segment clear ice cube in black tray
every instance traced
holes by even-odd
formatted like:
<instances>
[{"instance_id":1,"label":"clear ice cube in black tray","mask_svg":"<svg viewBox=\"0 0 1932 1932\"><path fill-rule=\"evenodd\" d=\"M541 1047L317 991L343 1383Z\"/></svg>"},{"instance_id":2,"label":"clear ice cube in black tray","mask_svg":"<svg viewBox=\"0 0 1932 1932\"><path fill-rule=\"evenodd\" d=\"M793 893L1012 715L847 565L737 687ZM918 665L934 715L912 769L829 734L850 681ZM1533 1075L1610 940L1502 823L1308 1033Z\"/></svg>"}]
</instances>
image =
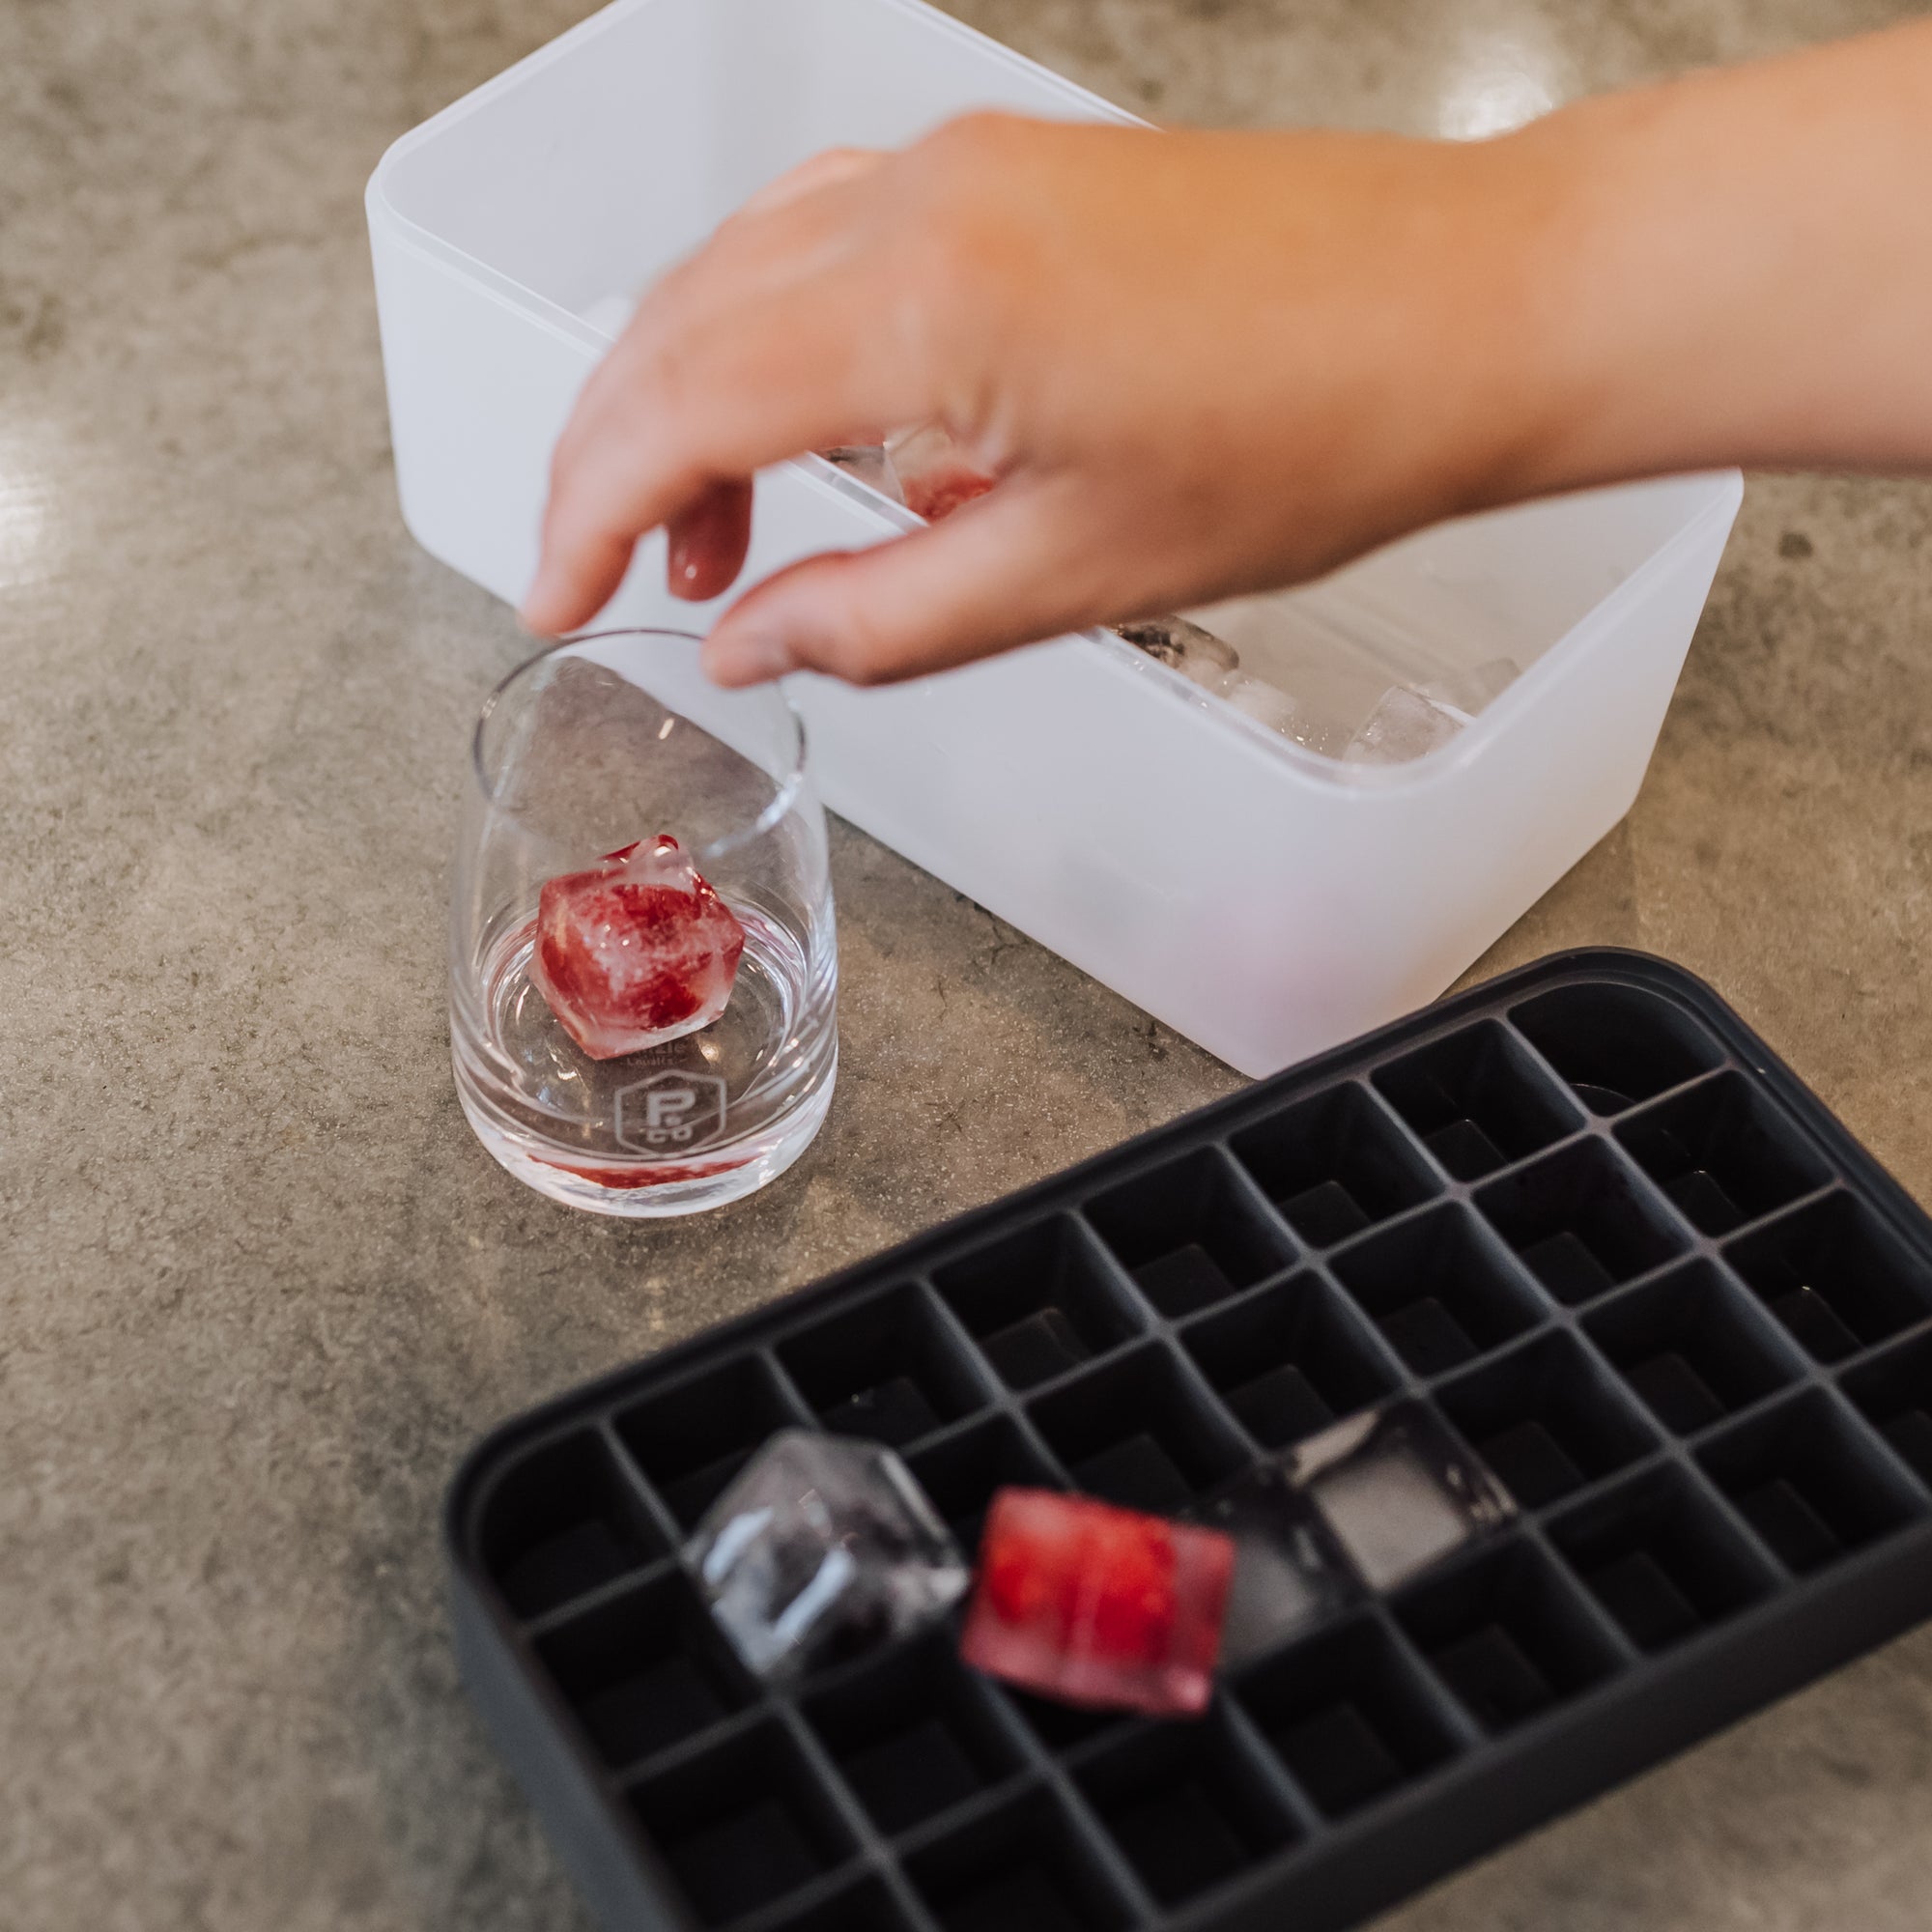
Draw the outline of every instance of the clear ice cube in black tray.
<instances>
[{"instance_id":1,"label":"clear ice cube in black tray","mask_svg":"<svg viewBox=\"0 0 1932 1932\"><path fill-rule=\"evenodd\" d=\"M1675 966L1633 952L1558 955L1434 1008L507 1424L477 1446L452 1487L446 1517L456 1638L468 1687L585 1894L614 1932L1138 1932L1278 1927L1335 1932L1932 1614L1932 1224L1714 993ZM999 1486L1062 1487L1179 1516L1272 1456L1395 1395L1422 1402L1474 1450L1516 1507L1508 1523L1442 1563L1229 1670L1204 1720L1164 1724L1040 1703L967 1671L948 1628L774 1689L752 1680L712 1627L674 1552L748 1457L779 1428L826 1428L892 1444L967 1550Z\"/></svg>"}]
</instances>

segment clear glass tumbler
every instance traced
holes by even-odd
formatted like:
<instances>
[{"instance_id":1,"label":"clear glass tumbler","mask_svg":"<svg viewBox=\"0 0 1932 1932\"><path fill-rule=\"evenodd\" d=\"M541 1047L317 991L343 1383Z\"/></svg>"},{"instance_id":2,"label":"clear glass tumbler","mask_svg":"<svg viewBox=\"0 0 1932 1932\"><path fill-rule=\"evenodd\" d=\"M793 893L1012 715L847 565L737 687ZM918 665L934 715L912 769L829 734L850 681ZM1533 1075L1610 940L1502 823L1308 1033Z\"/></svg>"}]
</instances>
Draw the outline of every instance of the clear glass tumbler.
<instances>
[{"instance_id":1,"label":"clear glass tumbler","mask_svg":"<svg viewBox=\"0 0 1932 1932\"><path fill-rule=\"evenodd\" d=\"M548 650L513 672L488 698L477 724L453 889L450 1001L453 1065L462 1107L482 1143L514 1176L563 1204L639 1218L694 1212L751 1193L783 1172L809 1145L828 1111L837 1070L837 952L824 816L807 769L803 724L776 688L722 692L700 674L697 638L668 632L624 631L586 637ZM746 937L728 1005L708 1027L615 1059L595 1060L578 1048L529 976L543 884L657 834L669 834L742 923Z\"/></svg>"}]
</instances>

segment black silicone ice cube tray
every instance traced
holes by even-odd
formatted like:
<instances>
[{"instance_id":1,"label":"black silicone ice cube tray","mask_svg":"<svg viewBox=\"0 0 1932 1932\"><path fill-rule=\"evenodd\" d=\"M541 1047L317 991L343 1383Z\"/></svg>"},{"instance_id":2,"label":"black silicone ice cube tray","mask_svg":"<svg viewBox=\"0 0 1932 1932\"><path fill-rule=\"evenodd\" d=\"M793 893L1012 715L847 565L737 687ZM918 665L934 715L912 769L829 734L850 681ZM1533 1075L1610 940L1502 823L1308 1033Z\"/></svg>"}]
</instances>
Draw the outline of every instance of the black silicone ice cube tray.
<instances>
[{"instance_id":1,"label":"black silicone ice cube tray","mask_svg":"<svg viewBox=\"0 0 1932 1932\"><path fill-rule=\"evenodd\" d=\"M496 1432L467 1461L447 1505L455 1626L467 1684L566 1861L609 1926L777 1932L1085 1932L1085 1928L1343 1927L1932 1613L1932 1224L1716 995L1677 968L1636 953L1563 955L1482 986L554 1403ZM1521 1514L1507 1532L1226 1678L1205 1721L1167 1725L1044 1705L966 1671L949 1630L776 1692L746 1677L711 1629L674 1553L710 1500L774 1429L802 1423L895 1445L969 1548L999 1485L1071 1487L1170 1513L1267 1453L1400 1390L1435 1406L1515 1495Z\"/></svg>"}]
</instances>

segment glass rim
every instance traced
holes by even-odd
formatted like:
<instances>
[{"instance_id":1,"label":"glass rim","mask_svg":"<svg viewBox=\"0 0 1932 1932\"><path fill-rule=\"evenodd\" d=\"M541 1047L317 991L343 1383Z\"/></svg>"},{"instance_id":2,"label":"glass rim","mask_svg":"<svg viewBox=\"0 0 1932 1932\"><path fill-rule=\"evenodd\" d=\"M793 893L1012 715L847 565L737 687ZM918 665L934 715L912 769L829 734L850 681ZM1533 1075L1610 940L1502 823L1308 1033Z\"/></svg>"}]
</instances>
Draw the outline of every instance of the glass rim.
<instances>
[{"instance_id":1,"label":"glass rim","mask_svg":"<svg viewBox=\"0 0 1932 1932\"><path fill-rule=\"evenodd\" d=\"M484 768L483 735L499 703L522 678L547 660L578 646L612 639L658 639L702 646L702 635L652 626L617 626L606 630L581 633L554 640L518 664L496 684L483 700L472 730L470 759L472 774L487 804L497 805L497 790ZM807 775L808 732L802 714L782 689L774 683L767 688L791 720L797 751L774 795L753 820L692 852L693 864L709 864L739 851L779 825L797 804Z\"/></svg>"}]
</instances>

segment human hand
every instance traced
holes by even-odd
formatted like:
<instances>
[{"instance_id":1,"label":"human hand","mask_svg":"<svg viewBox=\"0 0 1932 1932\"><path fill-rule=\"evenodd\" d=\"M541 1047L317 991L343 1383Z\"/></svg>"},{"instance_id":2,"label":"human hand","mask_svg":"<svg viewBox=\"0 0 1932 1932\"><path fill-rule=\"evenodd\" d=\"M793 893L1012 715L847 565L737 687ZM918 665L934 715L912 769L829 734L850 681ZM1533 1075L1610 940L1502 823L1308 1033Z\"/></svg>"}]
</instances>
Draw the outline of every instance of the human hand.
<instances>
[{"instance_id":1,"label":"human hand","mask_svg":"<svg viewBox=\"0 0 1932 1932\"><path fill-rule=\"evenodd\" d=\"M895 156L829 155L773 185L656 288L584 390L555 453L541 568L524 608L532 629L556 633L588 620L616 588L639 534L672 525L672 584L693 597L721 594L741 566L756 469L871 430L939 419L1001 484L941 524L858 554L804 559L749 591L717 623L705 660L722 683L747 683L805 666L864 682L917 674L1065 631L1298 581L1430 520L1553 490L1721 463L1932 470L1932 199L1918 190L1932 165L1932 21L1862 40L1579 104L1501 140L1463 146L1337 134L1175 134L974 116Z\"/></svg>"},{"instance_id":2,"label":"human hand","mask_svg":"<svg viewBox=\"0 0 1932 1932\"><path fill-rule=\"evenodd\" d=\"M721 618L706 651L712 674L736 684L808 666L865 682L915 674L1094 622L1138 615L1317 573L1394 532L1483 497L1506 460L1484 381L1443 382L1441 339L1490 330L1520 238L1497 208L1511 178L1474 151L1357 136L1160 134L986 118L952 125L900 156L826 156L766 192L647 296L627 332L588 384L555 454L543 565L524 611L533 628L554 633L585 622L616 588L639 534L670 524L672 585L697 597L719 594L743 561L752 470L784 456L852 439L855 428L939 418L1002 483L945 524L854 554L811 557L759 584ZM1512 381L1515 357L1497 344L1492 384Z\"/></svg>"}]
</instances>

